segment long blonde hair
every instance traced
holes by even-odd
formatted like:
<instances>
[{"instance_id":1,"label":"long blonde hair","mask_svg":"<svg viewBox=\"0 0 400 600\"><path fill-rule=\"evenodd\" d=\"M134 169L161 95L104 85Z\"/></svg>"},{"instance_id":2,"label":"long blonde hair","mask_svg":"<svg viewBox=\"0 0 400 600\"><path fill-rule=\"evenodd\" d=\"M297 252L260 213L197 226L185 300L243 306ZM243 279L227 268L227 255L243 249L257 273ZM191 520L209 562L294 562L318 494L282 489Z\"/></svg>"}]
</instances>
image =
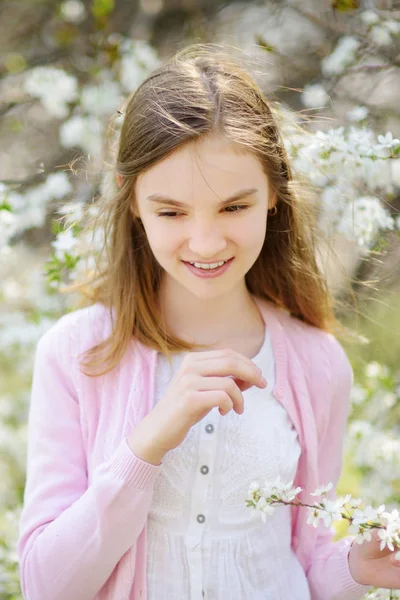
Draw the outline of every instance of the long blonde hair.
<instances>
[{"instance_id":1,"label":"long blonde hair","mask_svg":"<svg viewBox=\"0 0 400 600\"><path fill-rule=\"evenodd\" d=\"M250 293L288 311L293 316L326 331L332 331L335 325L333 302L325 279L319 271L316 256L315 216L311 207L296 191L288 158L274 113L263 93L247 71L226 52L211 44L195 44L180 51L150 74L126 102L119 139L115 171L122 176L122 184L115 194L103 201L101 209L105 240L102 266L90 277L68 288L83 293L83 304L100 302L113 311L114 321L112 333L108 338L87 351L85 360L81 364L90 370L85 374L92 376L105 374L117 365L133 338L168 355L172 352L194 350L194 346L166 331L161 321L158 300L162 269L154 257L140 221L132 216L135 181L139 175L169 155L182 145L211 133L222 134L245 152L251 152L259 158L277 200L277 214L269 219L266 236L261 252L244 279Z\"/></svg>"}]
</instances>

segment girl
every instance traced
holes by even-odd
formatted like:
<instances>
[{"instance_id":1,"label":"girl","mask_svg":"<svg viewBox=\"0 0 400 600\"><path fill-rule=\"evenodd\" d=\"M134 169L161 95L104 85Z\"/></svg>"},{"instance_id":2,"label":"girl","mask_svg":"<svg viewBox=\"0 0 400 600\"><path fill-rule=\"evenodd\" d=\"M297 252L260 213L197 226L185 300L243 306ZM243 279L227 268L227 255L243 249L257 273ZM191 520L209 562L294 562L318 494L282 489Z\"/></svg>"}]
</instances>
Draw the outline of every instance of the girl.
<instances>
[{"instance_id":1,"label":"girl","mask_svg":"<svg viewBox=\"0 0 400 600\"><path fill-rule=\"evenodd\" d=\"M258 86L232 59L212 46L196 45L178 53L149 76L127 102L118 148L115 175L119 188L105 203L106 260L92 279L81 286L91 303L62 317L37 343L29 421L27 477L18 548L23 594L29 600L330 600L359 600L371 586L400 587L400 576L389 551L380 552L377 539L360 546L349 537L334 544L331 531L308 526L305 509L282 507L265 523L253 519L245 501L250 481L280 477L303 487L302 502L313 500L309 493L322 483L338 482L353 373L347 357L333 335L334 319L331 298L316 263L311 216L294 192L290 167L273 113Z\"/></svg>"}]
</instances>

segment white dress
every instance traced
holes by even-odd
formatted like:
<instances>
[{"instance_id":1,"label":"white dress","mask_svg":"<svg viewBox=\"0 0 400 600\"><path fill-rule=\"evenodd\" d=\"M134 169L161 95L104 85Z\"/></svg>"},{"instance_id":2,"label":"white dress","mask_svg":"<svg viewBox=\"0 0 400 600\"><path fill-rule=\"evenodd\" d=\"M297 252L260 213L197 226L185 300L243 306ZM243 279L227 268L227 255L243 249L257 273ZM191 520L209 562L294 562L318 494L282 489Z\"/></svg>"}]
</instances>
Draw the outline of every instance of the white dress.
<instances>
[{"instance_id":1,"label":"white dress","mask_svg":"<svg viewBox=\"0 0 400 600\"><path fill-rule=\"evenodd\" d=\"M250 483L255 480L275 479L279 474L285 482L294 479L301 450L294 427L281 403L271 395L274 384L274 357L269 333L267 329L264 342L260 350L252 360L261 368L268 383L266 390L253 387L244 392L244 412L241 416L232 410L222 417L216 407L191 429L181 445L164 456L160 473L156 480L147 523L147 600L297 600L311 600L308 585L303 569L291 548L291 518L290 507L278 507L264 524L260 518L253 519L245 501ZM164 355L158 354L154 402L158 403L183 359L184 353L173 356L173 375Z\"/></svg>"}]
</instances>

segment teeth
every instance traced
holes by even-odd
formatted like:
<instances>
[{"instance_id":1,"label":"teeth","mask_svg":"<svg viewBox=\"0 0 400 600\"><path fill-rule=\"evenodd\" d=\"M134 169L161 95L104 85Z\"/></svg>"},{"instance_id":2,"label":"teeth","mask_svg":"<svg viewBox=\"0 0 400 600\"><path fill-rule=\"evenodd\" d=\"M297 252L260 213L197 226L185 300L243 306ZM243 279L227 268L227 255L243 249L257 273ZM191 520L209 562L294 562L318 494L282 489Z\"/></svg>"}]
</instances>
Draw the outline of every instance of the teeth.
<instances>
[{"instance_id":1,"label":"teeth","mask_svg":"<svg viewBox=\"0 0 400 600\"><path fill-rule=\"evenodd\" d=\"M214 269L221 266L226 262L228 261L222 261L220 262L208 264L195 262L196 263L189 263L191 264L198 268L207 270Z\"/></svg>"}]
</instances>

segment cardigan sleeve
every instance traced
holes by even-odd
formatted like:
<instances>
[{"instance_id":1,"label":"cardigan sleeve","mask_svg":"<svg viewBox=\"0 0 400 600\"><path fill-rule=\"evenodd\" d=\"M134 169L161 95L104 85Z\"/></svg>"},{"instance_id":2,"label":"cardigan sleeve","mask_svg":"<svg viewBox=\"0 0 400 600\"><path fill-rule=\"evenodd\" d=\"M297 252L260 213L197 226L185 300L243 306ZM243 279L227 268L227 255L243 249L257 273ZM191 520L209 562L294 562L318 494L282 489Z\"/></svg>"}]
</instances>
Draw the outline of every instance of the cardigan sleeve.
<instances>
[{"instance_id":1,"label":"cardigan sleeve","mask_svg":"<svg viewBox=\"0 0 400 600\"><path fill-rule=\"evenodd\" d=\"M336 496L336 487L342 470L344 442L350 406L350 394L353 381L353 373L351 365L341 345L333 336L329 336L331 363L330 378L332 393L328 418L326 427L319 444L318 466L319 470L319 483L324 484L333 482L333 488L328 495L333 500ZM350 536L334 542L334 531L320 524L317 530L317 537L307 574L312 600L360 600L372 587L363 585L355 581L351 575L348 562L348 555L354 538Z\"/></svg>"},{"instance_id":2,"label":"cardigan sleeve","mask_svg":"<svg viewBox=\"0 0 400 600\"><path fill-rule=\"evenodd\" d=\"M88 487L86 461L80 419L80 410L76 387L71 376L71 360L70 344L66 341L65 332L53 328L40 339L36 349L28 424L27 468L23 510L20 517L17 553L20 566L20 580L24 598L31 600L92 600L104 585L124 553L135 544L144 526L152 497L153 485L161 466L147 463L136 457L124 439L111 457L94 471L92 481Z\"/></svg>"}]
</instances>

